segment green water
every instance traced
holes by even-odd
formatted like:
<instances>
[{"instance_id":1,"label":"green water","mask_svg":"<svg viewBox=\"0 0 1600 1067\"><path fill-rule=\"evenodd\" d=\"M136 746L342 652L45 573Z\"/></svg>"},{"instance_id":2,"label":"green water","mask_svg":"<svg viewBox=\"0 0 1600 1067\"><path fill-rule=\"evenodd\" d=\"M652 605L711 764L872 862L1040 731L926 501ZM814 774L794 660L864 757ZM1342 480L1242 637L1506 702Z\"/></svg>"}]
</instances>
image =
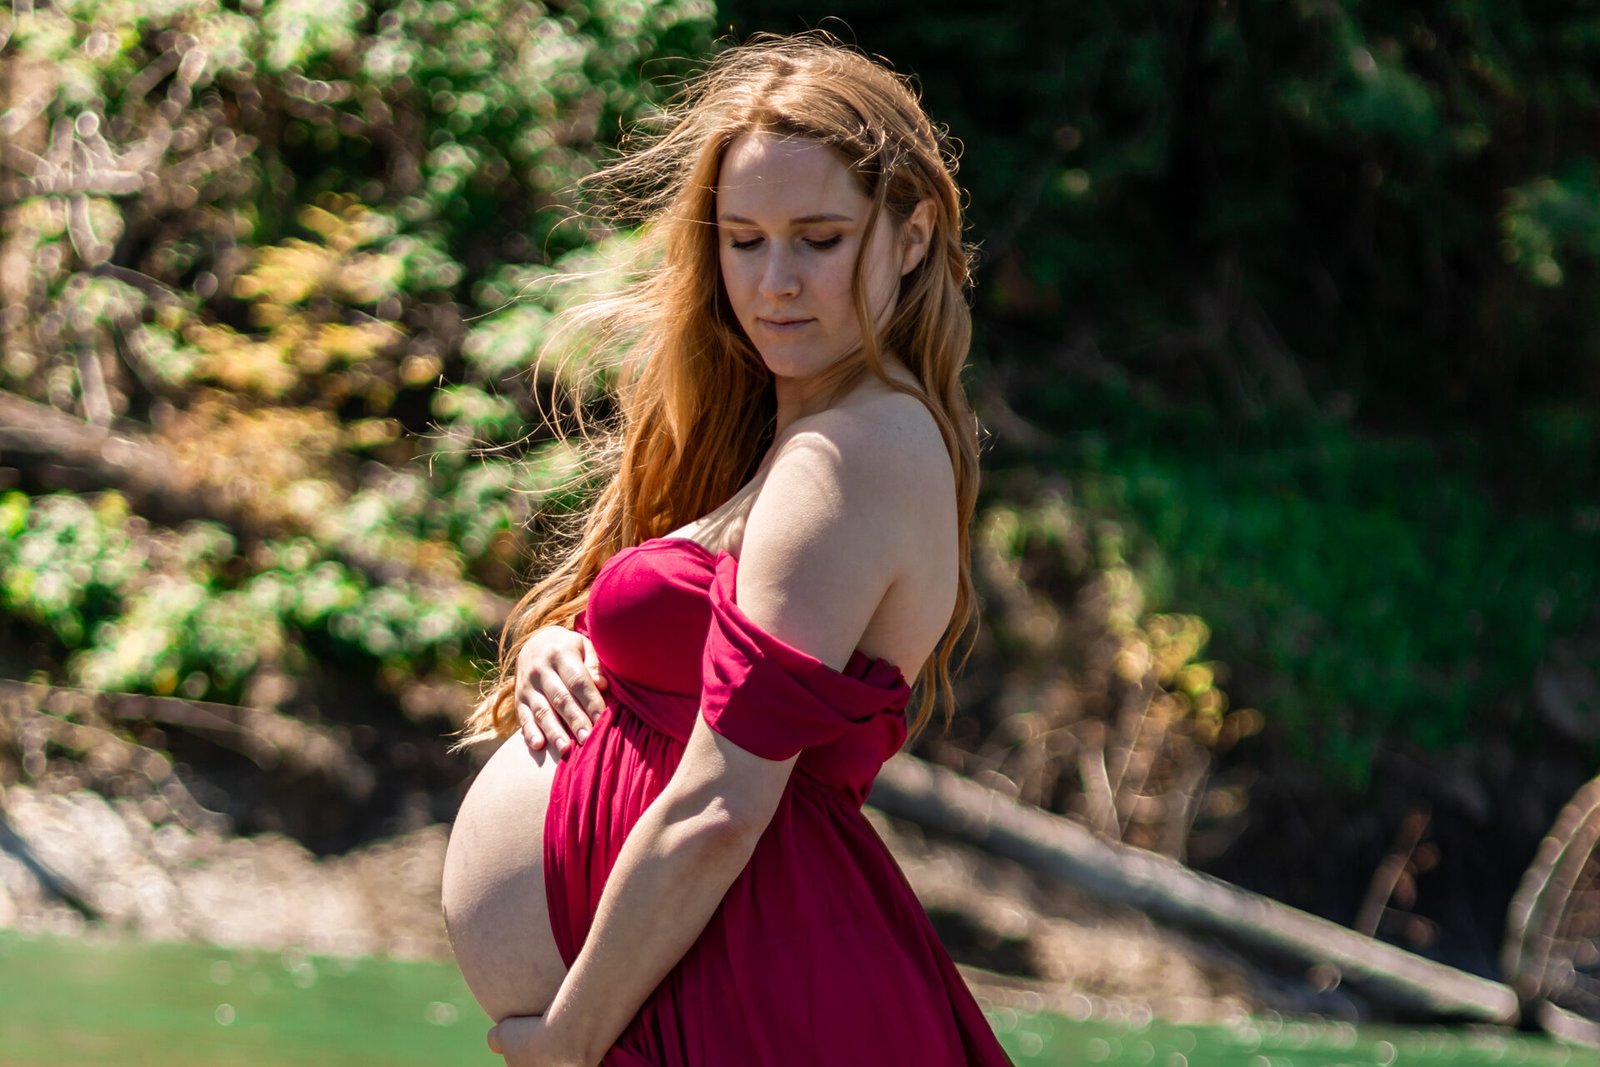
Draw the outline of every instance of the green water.
<instances>
[{"instance_id":1,"label":"green water","mask_svg":"<svg viewBox=\"0 0 1600 1067\"><path fill-rule=\"evenodd\" d=\"M274 1067L360 1064L364 1067L501 1065L483 1044L487 1024L449 964L308 957L302 953L224 951L193 946L25 937L0 930L0 1066L25 1067L93 1065L181 1067ZM1600 1067L1600 1055L1537 1038L1491 1030L1361 1027L1325 1022L1255 1020L1233 1027L1180 1027L1159 1022L1076 1021L1047 1013L1021 1015L1003 1008L990 1015L1002 1042L1019 1064L1101 1064L1116 1067L1377 1067L1513 1065L1524 1067Z\"/></svg>"},{"instance_id":2,"label":"green water","mask_svg":"<svg viewBox=\"0 0 1600 1067\"><path fill-rule=\"evenodd\" d=\"M438 963L313 957L300 953L225 951L197 946L43 938L34 941L0 931L0 1063L7 1067L98 1065L169 1067L274 1067L360 1064L364 1067L456 1064L503 1065L483 1044L487 1025L453 967Z\"/></svg>"},{"instance_id":3,"label":"green water","mask_svg":"<svg viewBox=\"0 0 1600 1067\"><path fill-rule=\"evenodd\" d=\"M990 1016L1005 1047L1019 1065L1111 1065L1115 1067L1423 1067L1487 1067L1491 1065L1522 1065L1526 1067L1600 1067L1600 1054L1541 1039L1494 1029L1362 1026L1326 1021L1253 1019L1236 1026L1181 1027L1156 1021L1142 1026L1100 1021L1074 1021L1044 1014L1012 1020L1005 1012Z\"/></svg>"}]
</instances>

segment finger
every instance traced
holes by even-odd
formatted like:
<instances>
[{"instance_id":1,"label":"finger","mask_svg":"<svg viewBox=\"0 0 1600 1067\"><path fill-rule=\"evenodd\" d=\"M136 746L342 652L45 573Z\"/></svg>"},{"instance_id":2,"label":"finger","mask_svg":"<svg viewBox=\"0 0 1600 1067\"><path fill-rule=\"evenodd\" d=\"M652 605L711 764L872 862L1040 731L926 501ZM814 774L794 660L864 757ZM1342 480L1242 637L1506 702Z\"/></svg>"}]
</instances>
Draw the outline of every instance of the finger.
<instances>
[{"instance_id":1,"label":"finger","mask_svg":"<svg viewBox=\"0 0 1600 1067\"><path fill-rule=\"evenodd\" d=\"M592 721L573 689L573 683L569 682L568 675L576 679L584 679L584 671L574 658L569 658L559 666L553 665L539 675L537 689L554 712L566 733L577 738L580 732L587 733L592 727Z\"/></svg>"},{"instance_id":2,"label":"finger","mask_svg":"<svg viewBox=\"0 0 1600 1067\"><path fill-rule=\"evenodd\" d=\"M543 749L553 749L559 757L570 743L564 729L542 696L534 691L529 691L519 705L519 713L527 715L523 732L532 753L537 753Z\"/></svg>"},{"instance_id":3,"label":"finger","mask_svg":"<svg viewBox=\"0 0 1600 1067\"><path fill-rule=\"evenodd\" d=\"M540 1040L543 1029L543 1019L539 1016L507 1016L495 1028L499 1054L505 1057L508 1064L530 1064L550 1062L547 1049L541 1051Z\"/></svg>"},{"instance_id":4,"label":"finger","mask_svg":"<svg viewBox=\"0 0 1600 1067\"><path fill-rule=\"evenodd\" d=\"M552 709L546 697L539 693L530 693L528 699L533 711L533 717L548 746L554 749L558 756L564 757L572 744L565 728L556 712Z\"/></svg>"},{"instance_id":5,"label":"finger","mask_svg":"<svg viewBox=\"0 0 1600 1067\"><path fill-rule=\"evenodd\" d=\"M489 1030L486 1036L488 1047L492 1054L503 1055L503 1046L499 1034L499 1026L497 1025Z\"/></svg>"},{"instance_id":6,"label":"finger","mask_svg":"<svg viewBox=\"0 0 1600 1067\"><path fill-rule=\"evenodd\" d=\"M559 668L568 690L587 713L591 719L597 718L605 709L605 701L596 682L596 675L593 668L587 660L580 662L574 659L566 663L559 664Z\"/></svg>"},{"instance_id":7,"label":"finger","mask_svg":"<svg viewBox=\"0 0 1600 1067\"><path fill-rule=\"evenodd\" d=\"M587 738L592 729L592 720L569 691L562 690L552 694L550 702L567 733L580 743Z\"/></svg>"},{"instance_id":8,"label":"finger","mask_svg":"<svg viewBox=\"0 0 1600 1067\"><path fill-rule=\"evenodd\" d=\"M593 686L582 666L574 661L542 690L564 721L569 731L581 741L583 735L592 729L593 721L604 709L604 699Z\"/></svg>"},{"instance_id":9,"label":"finger","mask_svg":"<svg viewBox=\"0 0 1600 1067\"><path fill-rule=\"evenodd\" d=\"M515 710L523 739L531 752L537 753L545 748L545 737L537 723L534 712L525 699L518 699L515 703Z\"/></svg>"},{"instance_id":10,"label":"finger","mask_svg":"<svg viewBox=\"0 0 1600 1067\"><path fill-rule=\"evenodd\" d=\"M607 688L609 683L601 669L597 652L592 642L585 636L580 635L584 652L585 663L597 687L603 689Z\"/></svg>"}]
</instances>

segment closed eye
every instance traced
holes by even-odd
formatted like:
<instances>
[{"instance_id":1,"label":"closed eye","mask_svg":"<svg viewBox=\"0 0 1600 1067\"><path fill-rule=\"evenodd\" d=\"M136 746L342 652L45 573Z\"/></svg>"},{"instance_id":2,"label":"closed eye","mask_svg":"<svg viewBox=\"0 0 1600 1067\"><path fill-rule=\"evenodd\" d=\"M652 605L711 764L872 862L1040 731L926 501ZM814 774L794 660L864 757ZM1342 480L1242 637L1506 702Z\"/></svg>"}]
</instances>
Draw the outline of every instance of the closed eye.
<instances>
[{"instance_id":1,"label":"closed eye","mask_svg":"<svg viewBox=\"0 0 1600 1067\"><path fill-rule=\"evenodd\" d=\"M807 238L803 242L810 248L817 251L825 251L836 247L843 241L843 235L835 235L830 237L818 239ZM730 240L729 247L739 251L751 250L759 246L765 238L758 236L743 240L735 239Z\"/></svg>"}]
</instances>

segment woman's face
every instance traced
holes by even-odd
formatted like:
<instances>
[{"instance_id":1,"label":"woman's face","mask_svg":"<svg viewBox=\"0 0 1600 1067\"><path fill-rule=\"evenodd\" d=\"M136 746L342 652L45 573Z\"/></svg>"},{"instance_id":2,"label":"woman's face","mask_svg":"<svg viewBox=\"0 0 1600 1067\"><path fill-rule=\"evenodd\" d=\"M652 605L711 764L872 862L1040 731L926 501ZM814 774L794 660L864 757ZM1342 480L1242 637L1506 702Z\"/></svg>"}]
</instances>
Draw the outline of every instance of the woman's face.
<instances>
[{"instance_id":1,"label":"woman's face","mask_svg":"<svg viewBox=\"0 0 1600 1067\"><path fill-rule=\"evenodd\" d=\"M725 291L735 317L769 369L780 379L804 380L825 371L862 344L852 293L852 272L872 204L834 152L816 141L755 131L731 143L721 165L716 195L719 262ZM862 264L864 290L873 321L880 329L892 311L900 277L917 263L927 242L918 238L920 219L899 227L883 216L876 227Z\"/></svg>"}]
</instances>

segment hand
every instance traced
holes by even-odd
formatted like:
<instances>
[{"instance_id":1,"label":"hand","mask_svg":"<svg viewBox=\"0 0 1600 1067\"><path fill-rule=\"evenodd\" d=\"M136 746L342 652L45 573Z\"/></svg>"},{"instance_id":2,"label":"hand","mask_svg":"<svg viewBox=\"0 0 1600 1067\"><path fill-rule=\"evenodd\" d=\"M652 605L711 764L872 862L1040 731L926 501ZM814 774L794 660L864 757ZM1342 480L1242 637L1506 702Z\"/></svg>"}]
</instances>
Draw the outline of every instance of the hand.
<instances>
[{"instance_id":1,"label":"hand","mask_svg":"<svg viewBox=\"0 0 1600 1067\"><path fill-rule=\"evenodd\" d=\"M566 755L574 740L581 744L606 705L600 691L607 687L592 643L581 633L559 626L545 626L530 635L518 654L513 703L525 742L534 753L550 745L560 758Z\"/></svg>"},{"instance_id":2,"label":"hand","mask_svg":"<svg viewBox=\"0 0 1600 1067\"><path fill-rule=\"evenodd\" d=\"M558 1048L552 1032L546 1027L542 1016L511 1016L504 1019L487 1033L487 1041L490 1051L505 1058L508 1067L592 1067L576 1053Z\"/></svg>"}]
</instances>

